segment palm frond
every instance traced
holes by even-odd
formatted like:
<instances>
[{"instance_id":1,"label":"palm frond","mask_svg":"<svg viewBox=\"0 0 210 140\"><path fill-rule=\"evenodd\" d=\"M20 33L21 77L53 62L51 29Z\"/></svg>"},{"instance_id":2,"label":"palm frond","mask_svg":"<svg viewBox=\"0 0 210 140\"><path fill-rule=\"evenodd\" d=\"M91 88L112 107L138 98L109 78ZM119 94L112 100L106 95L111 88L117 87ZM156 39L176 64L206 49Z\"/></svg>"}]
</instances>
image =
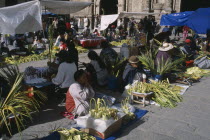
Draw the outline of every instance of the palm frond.
<instances>
[{"instance_id":1,"label":"palm frond","mask_svg":"<svg viewBox=\"0 0 210 140\"><path fill-rule=\"evenodd\" d=\"M151 53L149 52L145 54L142 54L138 57L140 62L141 62L144 67L149 70L154 74L156 73L154 60Z\"/></svg>"},{"instance_id":2,"label":"palm frond","mask_svg":"<svg viewBox=\"0 0 210 140\"><path fill-rule=\"evenodd\" d=\"M13 85L17 76L20 72L18 66L16 65L6 65L5 67L1 68L0 69L0 76L6 80L9 84L11 87Z\"/></svg>"},{"instance_id":3,"label":"palm frond","mask_svg":"<svg viewBox=\"0 0 210 140\"><path fill-rule=\"evenodd\" d=\"M157 74L162 75L166 73L168 73L172 71L172 70L177 71L179 70L179 66L183 63L184 59L185 58L181 58L174 61L171 60L173 59L168 58L170 59L165 60L162 58L158 60L157 61Z\"/></svg>"},{"instance_id":4,"label":"palm frond","mask_svg":"<svg viewBox=\"0 0 210 140\"><path fill-rule=\"evenodd\" d=\"M0 102L0 127L1 129L4 124L11 136L12 134L10 124L8 118L12 116L14 117L15 123L16 126L19 132L20 132L23 127L24 129L24 122L25 118L29 118L32 119L31 114L29 113L36 111L40 108L40 104L44 101L46 100L46 96L42 93L37 91L33 91L33 93L37 96L35 97L28 97L28 95L29 91L21 91L23 76L23 74L18 74L10 91L5 99L1 99Z\"/></svg>"}]
</instances>

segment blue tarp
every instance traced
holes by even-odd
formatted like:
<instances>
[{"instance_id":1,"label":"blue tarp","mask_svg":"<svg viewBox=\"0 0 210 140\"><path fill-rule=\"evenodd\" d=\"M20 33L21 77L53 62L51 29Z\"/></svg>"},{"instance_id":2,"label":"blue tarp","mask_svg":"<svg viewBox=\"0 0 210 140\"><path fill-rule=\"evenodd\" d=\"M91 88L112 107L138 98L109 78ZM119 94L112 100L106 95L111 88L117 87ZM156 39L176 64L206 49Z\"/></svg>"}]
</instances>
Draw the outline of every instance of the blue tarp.
<instances>
[{"instance_id":1,"label":"blue tarp","mask_svg":"<svg viewBox=\"0 0 210 140\"><path fill-rule=\"evenodd\" d=\"M188 17L194 13L194 11L189 11L185 12L177 13L162 15L160 25L163 26L182 26L186 25L187 20L188 22Z\"/></svg>"},{"instance_id":2,"label":"blue tarp","mask_svg":"<svg viewBox=\"0 0 210 140\"><path fill-rule=\"evenodd\" d=\"M189 27L197 33L200 34L207 34L205 33L210 32L210 8L200 8L195 11L190 11L178 13L163 15L162 14L160 25L163 26L185 26L185 25Z\"/></svg>"},{"instance_id":3,"label":"blue tarp","mask_svg":"<svg viewBox=\"0 0 210 140\"><path fill-rule=\"evenodd\" d=\"M42 12L42 15L56 15L56 14L49 12Z\"/></svg>"},{"instance_id":4,"label":"blue tarp","mask_svg":"<svg viewBox=\"0 0 210 140\"><path fill-rule=\"evenodd\" d=\"M195 11L192 15L190 15L187 22L186 21L186 25L196 32L196 33L201 34L206 34L209 29L210 31L210 8L199 8L199 9Z\"/></svg>"}]
</instances>

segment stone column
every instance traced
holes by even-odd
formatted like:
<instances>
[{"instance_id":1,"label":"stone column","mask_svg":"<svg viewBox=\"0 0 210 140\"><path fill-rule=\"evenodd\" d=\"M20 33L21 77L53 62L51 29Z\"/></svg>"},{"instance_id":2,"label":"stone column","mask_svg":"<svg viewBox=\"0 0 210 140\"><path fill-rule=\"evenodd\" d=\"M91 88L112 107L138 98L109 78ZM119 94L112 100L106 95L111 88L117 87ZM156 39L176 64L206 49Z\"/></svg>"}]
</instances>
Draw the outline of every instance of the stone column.
<instances>
[{"instance_id":1,"label":"stone column","mask_svg":"<svg viewBox=\"0 0 210 140\"><path fill-rule=\"evenodd\" d=\"M144 0L143 9L142 7L143 11L149 12L150 10L150 0Z\"/></svg>"},{"instance_id":2,"label":"stone column","mask_svg":"<svg viewBox=\"0 0 210 140\"><path fill-rule=\"evenodd\" d=\"M171 13L172 9L172 0L165 0L165 5L164 6L165 8L164 9L167 13Z\"/></svg>"},{"instance_id":3,"label":"stone column","mask_svg":"<svg viewBox=\"0 0 210 140\"><path fill-rule=\"evenodd\" d=\"M118 13L123 12L121 11L125 11L125 0L118 0Z\"/></svg>"},{"instance_id":4,"label":"stone column","mask_svg":"<svg viewBox=\"0 0 210 140\"><path fill-rule=\"evenodd\" d=\"M102 0L96 0L95 3L95 13L99 15L100 15L100 1Z\"/></svg>"}]
</instances>

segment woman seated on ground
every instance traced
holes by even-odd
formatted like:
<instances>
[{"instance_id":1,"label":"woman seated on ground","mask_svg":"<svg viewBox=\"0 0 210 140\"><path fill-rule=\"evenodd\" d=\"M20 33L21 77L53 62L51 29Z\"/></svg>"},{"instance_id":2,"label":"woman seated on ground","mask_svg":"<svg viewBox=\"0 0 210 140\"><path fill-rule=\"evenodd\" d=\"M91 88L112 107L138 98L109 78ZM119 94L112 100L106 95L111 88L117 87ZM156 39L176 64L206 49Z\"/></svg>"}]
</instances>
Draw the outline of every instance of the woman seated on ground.
<instances>
[{"instance_id":1,"label":"woman seated on ground","mask_svg":"<svg viewBox=\"0 0 210 140\"><path fill-rule=\"evenodd\" d=\"M25 44L24 37L22 36L18 36L17 38L13 43L13 45L16 50L21 52L25 52L27 56L28 55L29 55L28 49L26 47L25 49Z\"/></svg>"},{"instance_id":2,"label":"woman seated on ground","mask_svg":"<svg viewBox=\"0 0 210 140\"><path fill-rule=\"evenodd\" d=\"M96 28L93 33L94 34L97 36L100 36L100 34Z\"/></svg>"},{"instance_id":3,"label":"woman seated on ground","mask_svg":"<svg viewBox=\"0 0 210 140\"><path fill-rule=\"evenodd\" d=\"M192 41L190 39L186 39L185 42L184 48L183 46L181 49L183 52L184 53L187 55L188 59L193 60L195 59L197 54L198 54L198 52L192 45Z\"/></svg>"},{"instance_id":4,"label":"woman seated on ground","mask_svg":"<svg viewBox=\"0 0 210 140\"><path fill-rule=\"evenodd\" d=\"M140 67L139 60L136 56L132 56L129 58L129 62L125 68L124 72L123 73L123 78L124 86L129 85L127 84L131 84L136 81L142 82L146 82L146 74L144 74L144 72L142 68Z\"/></svg>"},{"instance_id":5,"label":"woman seated on ground","mask_svg":"<svg viewBox=\"0 0 210 140\"><path fill-rule=\"evenodd\" d=\"M79 56L78 51L75 47L74 41L70 39L67 39L66 43L67 43L68 52L70 55L70 59L71 57L72 61L74 61L77 67L78 70L78 66Z\"/></svg>"},{"instance_id":6,"label":"woman seated on ground","mask_svg":"<svg viewBox=\"0 0 210 140\"><path fill-rule=\"evenodd\" d=\"M100 53L100 57L105 64L110 63L107 61L114 62L115 62L118 57L118 55L116 51L112 48L110 46L108 42L105 41L101 43L102 51Z\"/></svg>"},{"instance_id":7,"label":"woman seated on ground","mask_svg":"<svg viewBox=\"0 0 210 140\"><path fill-rule=\"evenodd\" d=\"M106 69L105 65L98 55L95 51L90 51L88 54L89 59L91 60L90 64L94 67L96 74L97 80L97 84L101 86L105 86L107 83L108 73Z\"/></svg>"},{"instance_id":8,"label":"woman seated on ground","mask_svg":"<svg viewBox=\"0 0 210 140\"><path fill-rule=\"evenodd\" d=\"M89 106L90 100L90 99L94 97L95 95L95 93L88 81L86 73L84 70L78 70L74 75L75 82L71 85L66 95L66 109L69 113L73 113L75 115L79 115L79 116L88 114L90 105Z\"/></svg>"},{"instance_id":9,"label":"woman seated on ground","mask_svg":"<svg viewBox=\"0 0 210 140\"><path fill-rule=\"evenodd\" d=\"M171 52L173 49L174 48L172 44L170 43L168 43L164 42L162 47L159 48L156 58L155 63L157 66L159 62L160 63L161 61L161 63L165 63L167 60L171 58Z\"/></svg>"},{"instance_id":10,"label":"woman seated on ground","mask_svg":"<svg viewBox=\"0 0 210 140\"><path fill-rule=\"evenodd\" d=\"M34 43L33 46L36 48L35 51L36 54L40 54L40 53L44 52L44 51L46 48L44 44L42 42L42 38L38 38Z\"/></svg>"},{"instance_id":11,"label":"woman seated on ground","mask_svg":"<svg viewBox=\"0 0 210 140\"><path fill-rule=\"evenodd\" d=\"M71 61L69 57L69 53L66 51L63 50L58 53L59 60L60 66L59 64L58 71L56 77L52 79L53 85L54 83L57 87L58 85L58 93L66 93L70 85L75 82L74 78L74 74L77 70L77 68L74 62Z\"/></svg>"}]
</instances>

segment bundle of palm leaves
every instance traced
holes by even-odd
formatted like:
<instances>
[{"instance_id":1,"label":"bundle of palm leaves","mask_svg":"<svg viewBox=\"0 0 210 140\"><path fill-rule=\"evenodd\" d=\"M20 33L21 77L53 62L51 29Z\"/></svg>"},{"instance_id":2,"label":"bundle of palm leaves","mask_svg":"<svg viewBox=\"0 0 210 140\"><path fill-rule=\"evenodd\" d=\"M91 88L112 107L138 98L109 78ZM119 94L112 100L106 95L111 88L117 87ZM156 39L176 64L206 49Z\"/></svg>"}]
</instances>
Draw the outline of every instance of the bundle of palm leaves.
<instances>
[{"instance_id":1,"label":"bundle of palm leaves","mask_svg":"<svg viewBox=\"0 0 210 140\"><path fill-rule=\"evenodd\" d=\"M180 70L179 67L184 61L184 58L182 58L172 61L172 59L170 59L170 58L165 61L164 61L162 57L162 60L157 61L157 69L156 74L161 75L166 74L164 73L168 73L172 71L178 71Z\"/></svg>"},{"instance_id":2,"label":"bundle of palm leaves","mask_svg":"<svg viewBox=\"0 0 210 140\"><path fill-rule=\"evenodd\" d=\"M158 61L156 67L155 65L155 61L151 53L152 52L148 52L144 54L141 54L141 56L139 56L139 59L142 64L145 68L146 69L150 70L152 74L158 75L162 75L166 73L170 73L172 71L177 71L179 70L179 66L182 64L185 59L183 58L178 59L173 61L172 59L168 59L164 61L163 59Z\"/></svg>"},{"instance_id":3,"label":"bundle of palm leaves","mask_svg":"<svg viewBox=\"0 0 210 140\"><path fill-rule=\"evenodd\" d=\"M46 96L42 93L40 91L25 91L24 92L22 83L24 74L19 73L17 66L13 67L15 66L9 67L8 65L8 67L0 69L0 76L4 78L9 84L11 89L10 90L5 97L2 97L2 90L0 90L0 129L1 129L5 126L11 136L12 134L11 129L11 124L9 120L10 117L14 118L15 124L17 128L18 131L21 132L21 129L24 128L24 122L26 118L28 118L32 119L31 114L31 112L36 112L40 108L40 104L44 101L46 100ZM32 92L36 96L31 97L27 96Z\"/></svg>"},{"instance_id":4,"label":"bundle of palm leaves","mask_svg":"<svg viewBox=\"0 0 210 140\"><path fill-rule=\"evenodd\" d=\"M117 77L122 74L124 69L126 65L127 60L126 58L122 59L117 58L115 61L112 61L108 58L107 58L105 63L108 73L113 76Z\"/></svg>"}]
</instances>

